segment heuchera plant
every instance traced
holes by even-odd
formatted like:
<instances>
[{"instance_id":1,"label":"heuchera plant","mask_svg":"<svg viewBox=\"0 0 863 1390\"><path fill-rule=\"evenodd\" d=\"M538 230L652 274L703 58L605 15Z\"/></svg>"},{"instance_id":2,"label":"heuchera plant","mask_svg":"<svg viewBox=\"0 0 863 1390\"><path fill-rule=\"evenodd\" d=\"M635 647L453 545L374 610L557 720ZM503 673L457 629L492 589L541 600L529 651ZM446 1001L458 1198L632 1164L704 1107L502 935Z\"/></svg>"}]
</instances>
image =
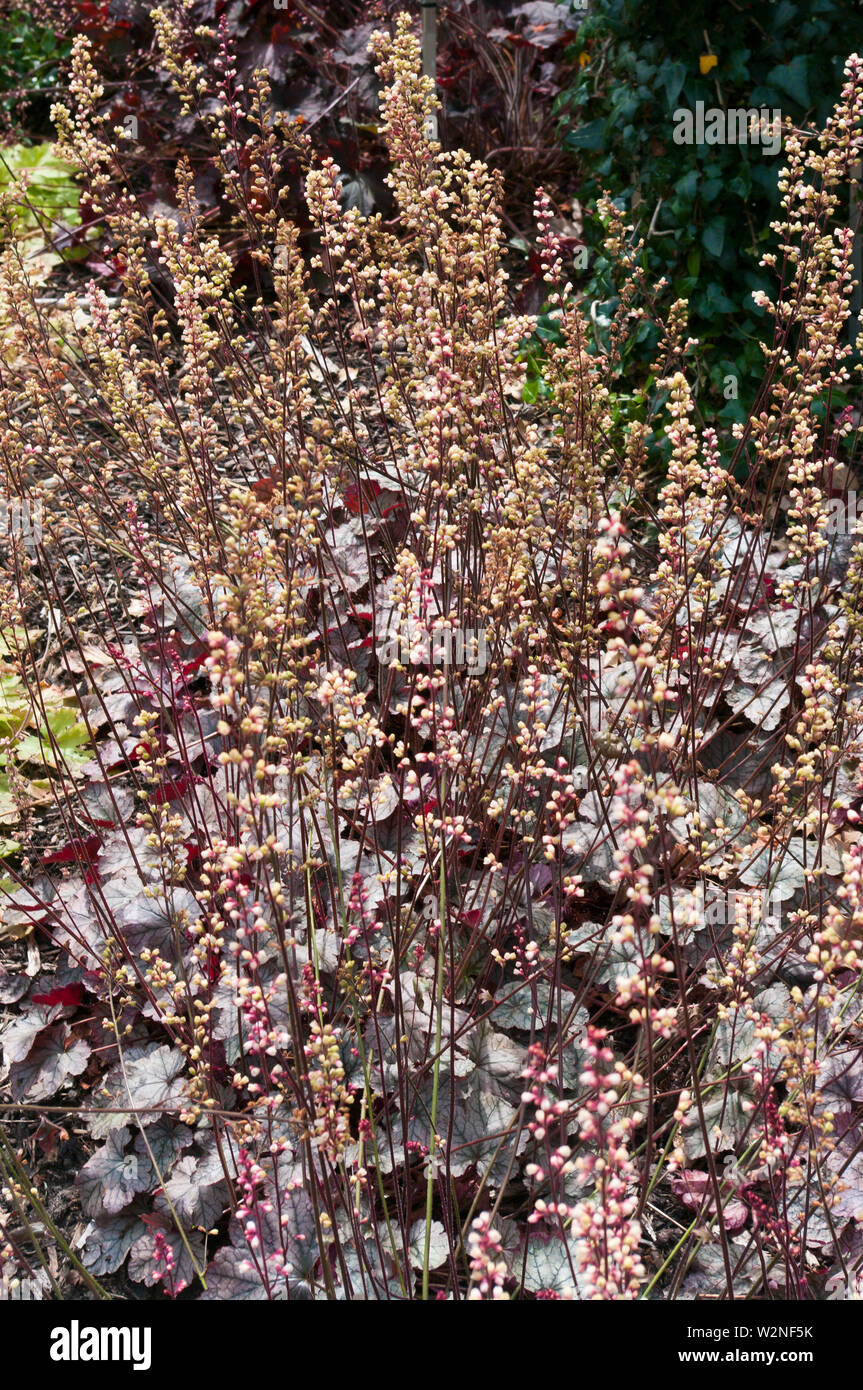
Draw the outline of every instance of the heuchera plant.
<instances>
[{"instance_id":1,"label":"heuchera plant","mask_svg":"<svg viewBox=\"0 0 863 1390\"><path fill-rule=\"evenodd\" d=\"M153 12L165 66L219 148L218 172L259 271L257 289L235 288L230 257L202 220L188 166L178 162L178 214L146 216L125 184L87 41L75 42L70 104L55 107L61 156L78 166L123 272L116 304L95 284L64 344L48 329L14 245L0 259L2 465L7 492L42 502L41 539L10 536L0 618L36 710L49 678L77 696L89 757L71 759L45 719L50 825L8 768L20 819L3 918L42 950L42 971L6 975L3 1261L7 1278L36 1276L47 1241L59 1250L49 1278L97 1298L134 1280L172 1297L283 1299L807 1297L859 1256L861 1040L863 572L859 542L826 533L838 453L854 446L850 417L819 425L809 403L846 382L852 239L840 216L863 107L863 61L850 58L839 106L823 133L787 132L774 297L763 302L775 326L758 410L734 433L750 481L739 486L720 465L717 435L695 424L685 302L673 306L655 369L668 392L669 473L658 494L645 476L644 426L617 427L610 402L611 359L639 323L639 244L607 204L607 250L628 277L606 356L595 353L542 192L537 198L538 252L560 338L548 346L546 406L524 404L521 347L535 325L509 308L498 175L462 151L443 151L425 132L435 101L409 17L373 37L397 222L343 207L339 169L270 106L264 73L240 90L224 32L208 69L191 63L170 9ZM74 1220L58 1223L18 1152L29 1106L43 1103L74 1116L80 1142ZM276 168L286 146L301 164L316 247L308 261L281 207ZM485 664L429 658L443 634L484 633ZM57 1120L38 1132L52 1153L76 1143ZM734 894L732 913L704 919L717 890Z\"/></svg>"}]
</instances>

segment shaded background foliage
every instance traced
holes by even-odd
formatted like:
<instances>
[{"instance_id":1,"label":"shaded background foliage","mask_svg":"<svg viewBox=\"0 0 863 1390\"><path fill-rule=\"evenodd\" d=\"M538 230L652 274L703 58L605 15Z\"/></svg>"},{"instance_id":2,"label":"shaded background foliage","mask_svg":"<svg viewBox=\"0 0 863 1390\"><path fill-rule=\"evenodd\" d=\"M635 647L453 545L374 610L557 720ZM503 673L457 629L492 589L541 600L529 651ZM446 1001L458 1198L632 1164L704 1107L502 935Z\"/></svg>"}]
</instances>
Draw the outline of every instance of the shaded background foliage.
<instances>
[{"instance_id":1,"label":"shaded background foliage","mask_svg":"<svg viewBox=\"0 0 863 1390\"><path fill-rule=\"evenodd\" d=\"M778 213L777 178L783 156L766 157L757 145L680 146L673 143L673 112L680 107L777 107L797 125L823 123L839 93L845 57L863 47L863 11L858 0L764 0L744 4L698 1L657 5L646 0L591 0L589 16L579 29L576 46L584 63L574 84L558 98L564 148L578 155L580 199L590 204L604 188L646 235L645 264L651 276L670 279L669 298L689 298L691 331L702 343L700 406L705 417L742 421L762 376L763 312L751 303L752 290L771 288L758 262L770 237L769 223ZM592 253L579 288L597 303L600 325L617 307L613 265L601 254L602 228L592 219L584 227ZM627 344L627 375L643 381L658 340L658 328L646 319ZM725 400L722 382L731 373L739 378L739 398Z\"/></svg>"},{"instance_id":2,"label":"shaded background foliage","mask_svg":"<svg viewBox=\"0 0 863 1390\"><path fill-rule=\"evenodd\" d=\"M196 114L183 112L156 47L150 5L128 0L17 0L0 6L0 85L8 94L0 105L10 139L29 142L51 137L50 105L65 88L65 67L71 46L66 35L87 34L105 89L105 110L134 135L124 148L124 174L148 212L169 213L175 205L175 171L180 155L189 159L196 172L196 194L212 229L222 227L241 280L252 275L242 240L231 241L229 209L221 197L210 141ZM576 161L559 140L553 102L571 78L575 59L568 49L577 24L566 6L547 0L524 4L498 0L479 4L440 5L438 85L442 101L441 134L446 147L465 147L501 171L507 186L506 215L513 233L530 225L533 196L538 181L567 189ZM254 70L264 68L271 79L273 105L294 117L343 170L344 206L392 213L384 149L379 130L378 83L366 57L370 33L399 9L394 0L340 0L317 6L293 0L278 8L269 0L199 0L186 7L189 58L200 56L206 46L193 32L199 23L220 29L229 43L237 68L236 82L247 84ZM300 167L286 150L283 171L292 215L306 226ZM112 276L111 255L95 253L88 262L88 274Z\"/></svg>"}]
</instances>

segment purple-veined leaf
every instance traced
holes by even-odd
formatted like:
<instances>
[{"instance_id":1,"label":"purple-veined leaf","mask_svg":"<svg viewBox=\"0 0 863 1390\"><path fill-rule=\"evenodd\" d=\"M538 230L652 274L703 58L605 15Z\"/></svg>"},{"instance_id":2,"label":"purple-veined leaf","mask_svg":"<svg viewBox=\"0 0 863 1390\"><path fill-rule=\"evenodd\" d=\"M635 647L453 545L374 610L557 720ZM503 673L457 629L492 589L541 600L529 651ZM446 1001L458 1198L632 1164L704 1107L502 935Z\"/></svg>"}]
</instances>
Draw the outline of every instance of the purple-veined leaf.
<instances>
[{"instance_id":1,"label":"purple-veined leaf","mask_svg":"<svg viewBox=\"0 0 863 1390\"><path fill-rule=\"evenodd\" d=\"M143 1159L135 1152L128 1153L124 1150L130 1135L126 1127L109 1134L104 1144L90 1157L76 1176L75 1184L80 1190L83 1209L90 1216L97 1216L101 1213L115 1214L130 1204L137 1194L147 1191L155 1177L149 1158Z\"/></svg>"},{"instance_id":2,"label":"purple-veined leaf","mask_svg":"<svg viewBox=\"0 0 863 1390\"><path fill-rule=\"evenodd\" d=\"M4 1059L7 1064L23 1062L36 1044L41 1034L60 1017L62 1010L60 1005L32 1005L10 1021L0 1037L0 1042Z\"/></svg>"},{"instance_id":3,"label":"purple-veined leaf","mask_svg":"<svg viewBox=\"0 0 863 1390\"><path fill-rule=\"evenodd\" d=\"M83 1234L82 1263L96 1276L113 1273L122 1265L134 1242L147 1230L139 1214L122 1213L115 1216L101 1218L90 1222Z\"/></svg>"},{"instance_id":4,"label":"purple-veined leaf","mask_svg":"<svg viewBox=\"0 0 863 1390\"><path fill-rule=\"evenodd\" d=\"M186 1242L167 1217L158 1222L164 1239L173 1254L174 1264L172 1275L175 1291L187 1287L196 1277L195 1266L186 1243L188 1243L199 1269L204 1268L204 1242L196 1232L185 1230ZM136 1239L129 1253L128 1274L133 1281L151 1287L161 1282L160 1276L162 1272L157 1255L154 1226L158 1223L151 1217L146 1224L146 1231Z\"/></svg>"},{"instance_id":5,"label":"purple-veined leaf","mask_svg":"<svg viewBox=\"0 0 863 1390\"><path fill-rule=\"evenodd\" d=\"M146 1156L148 1160L151 1151L163 1179L167 1176L178 1155L194 1141L194 1133L188 1125L168 1119L161 1119L154 1124L148 1127L146 1141L141 1133L137 1134L134 1144L135 1151L141 1156Z\"/></svg>"},{"instance_id":6,"label":"purple-veined leaf","mask_svg":"<svg viewBox=\"0 0 863 1390\"><path fill-rule=\"evenodd\" d=\"M551 1292L564 1299L577 1299L579 1295L578 1264L574 1240L565 1241L559 1236L550 1236L534 1231L529 1235L524 1252L520 1254L514 1263L512 1273L521 1278L523 1288L532 1293Z\"/></svg>"},{"instance_id":7,"label":"purple-veined leaf","mask_svg":"<svg viewBox=\"0 0 863 1390\"><path fill-rule=\"evenodd\" d=\"M432 1221L431 1225L429 1249L429 1269L436 1269L445 1264L449 1256L450 1244L445 1228L440 1221ZM412 1267L419 1270L424 1267L425 1254L426 1220L420 1219L413 1223L410 1233L410 1258Z\"/></svg>"},{"instance_id":8,"label":"purple-veined leaf","mask_svg":"<svg viewBox=\"0 0 863 1390\"><path fill-rule=\"evenodd\" d=\"M208 1229L217 1224L226 1208L228 1200L228 1188L219 1165L218 1177L207 1173L207 1163L190 1155L183 1155L175 1165L171 1176L165 1185L165 1192L179 1217L190 1224Z\"/></svg>"},{"instance_id":9,"label":"purple-veined leaf","mask_svg":"<svg viewBox=\"0 0 863 1390\"><path fill-rule=\"evenodd\" d=\"M10 1070L10 1083L13 1097L17 1102L24 1099L43 1100L51 1098L69 1078L79 1075L86 1068L91 1052L90 1045L84 1040L73 1036L67 1023L57 1023L42 1033L24 1061L13 1064Z\"/></svg>"},{"instance_id":10,"label":"purple-veined leaf","mask_svg":"<svg viewBox=\"0 0 863 1390\"><path fill-rule=\"evenodd\" d=\"M179 1110L187 1089L186 1082L180 1075L184 1065L183 1053L166 1045L154 1045L145 1049L131 1048L125 1053L124 1066L115 1065L94 1094L94 1108L88 1116L91 1132L97 1138L104 1138L110 1131L129 1124L135 1118L139 1125L149 1125L164 1117L159 1112Z\"/></svg>"},{"instance_id":11,"label":"purple-veined leaf","mask_svg":"<svg viewBox=\"0 0 863 1390\"><path fill-rule=\"evenodd\" d=\"M265 1300L282 1301L290 1297L307 1301L311 1296L307 1286L300 1284L289 1288L283 1275L276 1273L273 1259L265 1267L261 1258L254 1262L248 1251L228 1244L219 1249L205 1272L207 1287L200 1297L200 1301L256 1301Z\"/></svg>"}]
</instances>

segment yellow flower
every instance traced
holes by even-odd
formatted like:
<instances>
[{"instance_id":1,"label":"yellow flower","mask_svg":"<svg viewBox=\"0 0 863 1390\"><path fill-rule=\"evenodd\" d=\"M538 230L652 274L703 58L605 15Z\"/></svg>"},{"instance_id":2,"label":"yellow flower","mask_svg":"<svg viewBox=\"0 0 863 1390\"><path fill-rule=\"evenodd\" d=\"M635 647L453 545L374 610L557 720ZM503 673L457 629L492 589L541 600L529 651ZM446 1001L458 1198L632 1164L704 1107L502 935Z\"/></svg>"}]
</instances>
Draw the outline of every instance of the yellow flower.
<instances>
[{"instance_id":1,"label":"yellow flower","mask_svg":"<svg viewBox=\"0 0 863 1390\"><path fill-rule=\"evenodd\" d=\"M718 57L714 54L702 54L699 59L699 66L701 75L707 75L718 63Z\"/></svg>"}]
</instances>

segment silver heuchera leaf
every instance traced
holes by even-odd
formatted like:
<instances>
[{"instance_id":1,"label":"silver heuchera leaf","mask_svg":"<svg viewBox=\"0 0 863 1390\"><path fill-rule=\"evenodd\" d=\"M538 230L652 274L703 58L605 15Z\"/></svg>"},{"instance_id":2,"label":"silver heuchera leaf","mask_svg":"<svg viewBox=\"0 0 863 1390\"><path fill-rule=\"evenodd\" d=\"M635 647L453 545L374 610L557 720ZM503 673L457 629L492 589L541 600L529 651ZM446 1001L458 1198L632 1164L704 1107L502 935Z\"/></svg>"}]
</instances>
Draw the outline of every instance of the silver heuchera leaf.
<instances>
[{"instance_id":1,"label":"silver heuchera leaf","mask_svg":"<svg viewBox=\"0 0 863 1390\"><path fill-rule=\"evenodd\" d=\"M312 1273L318 1263L320 1255L313 1207L308 1192L298 1185L291 1185L281 1193L278 1204L280 1237L284 1244L284 1251L294 1277L307 1276Z\"/></svg>"},{"instance_id":2,"label":"silver heuchera leaf","mask_svg":"<svg viewBox=\"0 0 863 1390\"><path fill-rule=\"evenodd\" d=\"M331 547L322 552L325 572L331 583L331 592L337 595L342 588L350 595L360 592L369 582L368 554L362 531L362 524L356 520L349 520L334 529Z\"/></svg>"},{"instance_id":3,"label":"silver heuchera leaf","mask_svg":"<svg viewBox=\"0 0 863 1390\"><path fill-rule=\"evenodd\" d=\"M166 1045L154 1045L144 1049L132 1048L124 1055L124 1067L119 1064L113 1067L95 1095L95 1107L87 1117L93 1137L104 1138L110 1131L129 1124L134 1118L139 1125L147 1126L164 1117L164 1112L179 1110L183 1099L187 1094L187 1083L179 1074L184 1066L183 1053Z\"/></svg>"},{"instance_id":4,"label":"silver heuchera leaf","mask_svg":"<svg viewBox=\"0 0 863 1390\"><path fill-rule=\"evenodd\" d=\"M771 652L795 646L802 611L796 607L785 609L768 610L748 619L747 628L759 638L767 651Z\"/></svg>"},{"instance_id":5,"label":"silver heuchera leaf","mask_svg":"<svg viewBox=\"0 0 863 1390\"><path fill-rule=\"evenodd\" d=\"M437 1269L447 1261L450 1250L450 1244L445 1228L440 1221L432 1221L430 1229L429 1252L429 1269ZM412 1266L417 1269L424 1269L425 1259L426 1223L422 1218L412 1224L410 1235L410 1258Z\"/></svg>"},{"instance_id":6,"label":"silver heuchera leaf","mask_svg":"<svg viewBox=\"0 0 863 1390\"><path fill-rule=\"evenodd\" d=\"M840 1149L829 1155L826 1166L830 1174L831 1186L829 1201L831 1215L837 1228L852 1220L859 1226L863 1221L863 1153L855 1153L849 1160L847 1154Z\"/></svg>"},{"instance_id":7,"label":"silver heuchera leaf","mask_svg":"<svg viewBox=\"0 0 863 1390\"><path fill-rule=\"evenodd\" d=\"M113 1273L120 1267L136 1240L146 1232L146 1227L138 1214L122 1214L91 1221L83 1233L81 1254L82 1263L96 1276Z\"/></svg>"},{"instance_id":8,"label":"silver heuchera leaf","mask_svg":"<svg viewBox=\"0 0 863 1390\"><path fill-rule=\"evenodd\" d=\"M19 1101L28 1098L32 1100L43 1100L51 1098L69 1078L80 1074L85 1070L91 1054L91 1047L85 1040L73 1037L67 1023L57 1023L42 1033L25 1061L13 1064L10 1070L10 1082L13 1099Z\"/></svg>"},{"instance_id":9,"label":"silver heuchera leaf","mask_svg":"<svg viewBox=\"0 0 863 1390\"><path fill-rule=\"evenodd\" d=\"M202 637L212 621L200 582L188 560L174 556L170 562L171 582L166 582L161 618L162 625L165 629L176 628L185 636ZM149 595L144 602L149 604Z\"/></svg>"},{"instance_id":10,"label":"silver heuchera leaf","mask_svg":"<svg viewBox=\"0 0 863 1390\"><path fill-rule=\"evenodd\" d=\"M613 987L618 978L629 980L640 972L640 952L636 943L629 941L617 943L613 940L613 928L610 924L602 925L587 920L569 933L566 939L568 947L580 954L589 954L593 957L589 970L591 980L595 985Z\"/></svg>"},{"instance_id":11,"label":"silver heuchera leaf","mask_svg":"<svg viewBox=\"0 0 863 1390\"><path fill-rule=\"evenodd\" d=\"M217 1176L208 1172L206 1160L200 1160L190 1155L185 1155L176 1163L172 1175L165 1185L165 1193L180 1218L199 1227L208 1229L217 1224L228 1204L228 1189L220 1166Z\"/></svg>"},{"instance_id":12,"label":"silver heuchera leaf","mask_svg":"<svg viewBox=\"0 0 863 1390\"><path fill-rule=\"evenodd\" d=\"M520 1080L526 1060L526 1049L503 1034L492 1030L486 1020L472 1030L464 1044L471 1070L482 1072L504 1084L517 1085L521 1089Z\"/></svg>"},{"instance_id":13,"label":"silver heuchera leaf","mask_svg":"<svg viewBox=\"0 0 863 1390\"><path fill-rule=\"evenodd\" d=\"M860 1054L859 1047L855 1046L846 1049L840 1048L825 1059L822 1065L818 1081L819 1091L831 1110L853 1110L863 1099L863 1061Z\"/></svg>"},{"instance_id":14,"label":"silver heuchera leaf","mask_svg":"<svg viewBox=\"0 0 863 1390\"><path fill-rule=\"evenodd\" d=\"M752 858L743 860L744 866L740 874L741 881L747 886L768 888L772 896L781 899L790 898L805 884L807 873L818 864L831 874L842 874L841 856L831 841L827 841L820 848L816 840L806 840L800 836L793 836L782 846L766 846L759 850L756 845L751 848Z\"/></svg>"},{"instance_id":15,"label":"silver heuchera leaf","mask_svg":"<svg viewBox=\"0 0 863 1390\"><path fill-rule=\"evenodd\" d=\"M151 883L159 880L163 871L161 866L159 850L148 843L151 833L147 827L131 827L110 832L104 837L97 861L100 877L106 879L117 875L134 880L138 894L143 889L143 881ZM184 827L184 832L188 833L188 827Z\"/></svg>"},{"instance_id":16,"label":"silver heuchera leaf","mask_svg":"<svg viewBox=\"0 0 863 1390\"><path fill-rule=\"evenodd\" d=\"M766 732L771 732L778 727L783 712L789 704L789 695L786 681L776 679L771 681L760 690L737 682L725 690L727 703L735 714L741 714L750 722Z\"/></svg>"},{"instance_id":17,"label":"silver heuchera leaf","mask_svg":"<svg viewBox=\"0 0 863 1390\"><path fill-rule=\"evenodd\" d=\"M551 1066L557 1068L559 1052L561 1055L563 1084L566 1089L574 1091L580 1090L582 1084L580 1078L589 1059L589 1055L584 1048L584 1042L588 1017L587 1009L580 1008L570 1024L568 1032L561 1049L559 1038L550 1052Z\"/></svg>"},{"instance_id":18,"label":"silver heuchera leaf","mask_svg":"<svg viewBox=\"0 0 863 1390\"><path fill-rule=\"evenodd\" d=\"M503 986L499 992L505 997L495 1007L491 1015L491 1020L495 1028L517 1028L528 1032L534 1024L540 1025L541 1020L547 1019L550 995L550 989L546 980L539 980L534 983L525 983L509 994L510 986Z\"/></svg>"},{"instance_id":19,"label":"silver heuchera leaf","mask_svg":"<svg viewBox=\"0 0 863 1390\"><path fill-rule=\"evenodd\" d=\"M615 867L613 855L614 847L605 828L581 822L576 822L564 831L561 837L561 846L565 854L572 856L576 861L576 869L590 882L595 881L610 888L610 873Z\"/></svg>"},{"instance_id":20,"label":"silver heuchera leaf","mask_svg":"<svg viewBox=\"0 0 863 1390\"><path fill-rule=\"evenodd\" d=\"M41 1034L61 1015L61 1005L38 1005L27 1009L8 1023L2 1034L2 1053L6 1064L12 1064L25 1060Z\"/></svg>"},{"instance_id":21,"label":"silver heuchera leaf","mask_svg":"<svg viewBox=\"0 0 863 1390\"><path fill-rule=\"evenodd\" d=\"M565 1299L575 1300L580 1297L576 1244L574 1240L565 1241L557 1236L547 1237L538 1233L531 1233L524 1252L512 1271L518 1275L523 1264L522 1287L529 1292L552 1292Z\"/></svg>"},{"instance_id":22,"label":"silver heuchera leaf","mask_svg":"<svg viewBox=\"0 0 863 1390\"><path fill-rule=\"evenodd\" d=\"M200 1301L282 1301L288 1298L289 1291L284 1277L268 1266L276 1265L273 1256L267 1265L260 1259L253 1261L248 1251L228 1245L218 1251L205 1272L207 1288L200 1296ZM300 1285L291 1291L291 1297L307 1299L311 1296L306 1286Z\"/></svg>"},{"instance_id":23,"label":"silver heuchera leaf","mask_svg":"<svg viewBox=\"0 0 863 1390\"><path fill-rule=\"evenodd\" d=\"M349 1246L344 1252L345 1273L342 1269L341 1261L337 1261L334 1276L336 1284L336 1296L339 1301L390 1301L404 1298L405 1294L388 1260L384 1259L384 1268L379 1250L374 1242L364 1242L360 1256L354 1246Z\"/></svg>"},{"instance_id":24,"label":"silver heuchera leaf","mask_svg":"<svg viewBox=\"0 0 863 1390\"><path fill-rule=\"evenodd\" d=\"M724 1019L718 1022L705 1073L705 1080L720 1082L739 1073L741 1064L750 1059L756 1040L756 1025L739 1006L732 1006ZM783 1020L791 1008L790 992L784 985L775 984L753 996L752 1007L772 1020ZM781 1068L783 1053L773 1044L769 1044L765 1056L766 1065L771 1068Z\"/></svg>"},{"instance_id":25,"label":"silver heuchera leaf","mask_svg":"<svg viewBox=\"0 0 863 1390\"><path fill-rule=\"evenodd\" d=\"M174 1265L169 1283L177 1291L188 1286L196 1276L195 1262L201 1270L204 1264L204 1242L195 1232L186 1231L184 1240L179 1231L166 1225L161 1232L173 1255ZM154 1231L148 1225L145 1233L136 1240L130 1251L128 1270L129 1277L135 1282L151 1287L161 1282L161 1274L165 1271L158 1258Z\"/></svg>"},{"instance_id":26,"label":"silver heuchera leaf","mask_svg":"<svg viewBox=\"0 0 863 1390\"><path fill-rule=\"evenodd\" d=\"M732 1152L750 1129L755 1102L744 1095L721 1086L720 1093L712 1092L705 1097L703 1104L707 1137L712 1153ZM686 1117L683 1128L683 1142L686 1155L690 1159L702 1158L708 1149L699 1119L697 1107L693 1106Z\"/></svg>"},{"instance_id":27,"label":"silver heuchera leaf","mask_svg":"<svg viewBox=\"0 0 863 1390\"><path fill-rule=\"evenodd\" d=\"M722 1247L717 1243L700 1247L693 1258L689 1272L683 1282L679 1295L684 1300L727 1297L727 1277ZM763 1287L764 1265L757 1248L744 1257L737 1251L732 1251L733 1297L742 1300L758 1293ZM767 1278L767 1285L772 1294L781 1296L784 1291L781 1262L773 1262Z\"/></svg>"},{"instance_id":28,"label":"silver heuchera leaf","mask_svg":"<svg viewBox=\"0 0 863 1390\"><path fill-rule=\"evenodd\" d=\"M270 1169L261 1197L271 1209L259 1209L258 1231L260 1244L253 1252L246 1241L243 1229L235 1218L231 1223L231 1244L219 1250L206 1271L207 1290L201 1297L206 1301L226 1298L256 1300L308 1299L312 1297L308 1281L319 1265L319 1251L313 1206L307 1191L294 1179L286 1178L286 1172L292 1170L292 1162L279 1160L278 1184L279 1192L276 1196L271 1160L265 1160Z\"/></svg>"},{"instance_id":29,"label":"silver heuchera leaf","mask_svg":"<svg viewBox=\"0 0 863 1390\"><path fill-rule=\"evenodd\" d=\"M143 1135L139 1132L136 1137L134 1146L136 1153L149 1160L151 1151L162 1180L166 1177L178 1155L193 1142L195 1135L188 1125L168 1119L164 1119L149 1127L145 1141Z\"/></svg>"},{"instance_id":30,"label":"silver heuchera leaf","mask_svg":"<svg viewBox=\"0 0 863 1390\"><path fill-rule=\"evenodd\" d=\"M103 1146L95 1151L75 1177L75 1185L80 1189L83 1209L88 1215L97 1216L102 1212L116 1214L129 1204L138 1193L146 1191L155 1177L149 1158L143 1159L136 1153L126 1153L125 1148L130 1132L126 1127L111 1133Z\"/></svg>"},{"instance_id":31,"label":"silver heuchera leaf","mask_svg":"<svg viewBox=\"0 0 863 1390\"><path fill-rule=\"evenodd\" d=\"M501 1180L508 1169L514 1141L513 1121L518 1109L501 1093L501 1089L487 1074L474 1071L467 1079L454 1081L449 1075L441 1079L438 1096L437 1133L443 1139L451 1132L449 1155L449 1170L457 1177L475 1163L481 1175L488 1174L492 1182ZM397 1114L390 1121L392 1148L398 1160L406 1140L428 1146L433 1085L429 1079L414 1096L409 1115ZM393 1163L390 1142L382 1126L379 1130L378 1150L381 1172L390 1173ZM519 1150L528 1140L526 1130L520 1137Z\"/></svg>"}]
</instances>

